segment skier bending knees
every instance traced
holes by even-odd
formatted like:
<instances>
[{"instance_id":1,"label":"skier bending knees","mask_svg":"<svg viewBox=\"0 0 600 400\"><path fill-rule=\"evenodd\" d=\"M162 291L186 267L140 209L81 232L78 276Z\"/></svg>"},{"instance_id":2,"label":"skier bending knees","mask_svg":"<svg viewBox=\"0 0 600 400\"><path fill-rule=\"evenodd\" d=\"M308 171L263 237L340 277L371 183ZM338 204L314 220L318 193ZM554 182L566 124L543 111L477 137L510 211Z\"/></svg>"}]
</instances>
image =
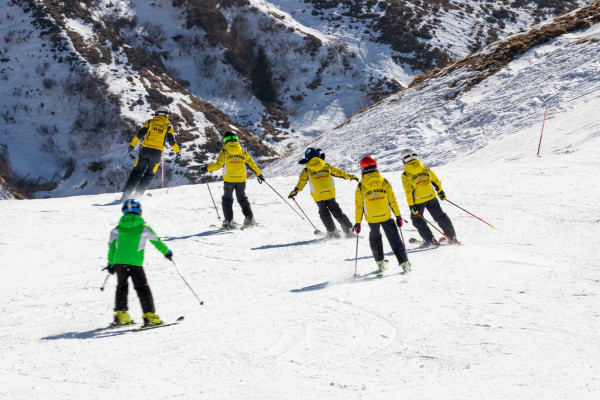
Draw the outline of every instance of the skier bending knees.
<instances>
[{"instance_id":1,"label":"skier bending knees","mask_svg":"<svg viewBox=\"0 0 600 400\"><path fill-rule=\"evenodd\" d=\"M293 190L288 197L292 199L303 189L308 181L310 184L311 195L319 208L319 215L327 231L327 235L335 237L339 236L334 222L332 216L338 221L347 237L350 237L352 233L352 225L349 219L343 212L335 198L336 194L334 181L331 177L336 177L358 181L358 177L350 175L345 171L324 162L325 155L320 148L310 148L305 151L305 158L297 163L307 166L301 172L298 182Z\"/></svg>"},{"instance_id":2,"label":"skier bending knees","mask_svg":"<svg viewBox=\"0 0 600 400\"><path fill-rule=\"evenodd\" d=\"M238 136L235 132L229 131L224 133L223 139L224 147L219 153L217 160L213 164L205 165L199 167L200 173L204 173L223 168L224 192L222 199L222 205L224 217L223 226L225 228L233 227L233 192L235 191L237 200L245 217L244 222L245 226L255 225L252 208L248 199L245 193L247 176L246 169L246 164L256 173L258 182L261 184L265 179L256 163L246 150L243 150L238 140Z\"/></svg>"},{"instance_id":3,"label":"skier bending knees","mask_svg":"<svg viewBox=\"0 0 600 400\"><path fill-rule=\"evenodd\" d=\"M403 225L401 214L391 184L378 173L376 160L370 156L361 158L360 165L363 176L356 190L355 201L356 206L354 231L358 236L360 232L363 213L370 227L369 241L380 275L385 270L387 262L384 258L383 243L380 228L383 229L401 268L405 272L410 270L410 265L404 244L398 231ZM391 217L390 207L395 216L395 224Z\"/></svg>"},{"instance_id":4,"label":"skier bending knees","mask_svg":"<svg viewBox=\"0 0 600 400\"><path fill-rule=\"evenodd\" d=\"M152 294L146 278L143 266L145 245L147 238L167 259L171 260L173 253L167 246L145 222L141 215L142 211L140 202L130 198L124 202L122 208L123 215L117 227L113 229L110 236L108 258L108 265L104 268L111 274L117 274L117 283L113 325L128 325L134 323L128 312L128 278L131 277L143 311L144 326L163 324L156 312Z\"/></svg>"},{"instance_id":5,"label":"skier bending knees","mask_svg":"<svg viewBox=\"0 0 600 400\"><path fill-rule=\"evenodd\" d=\"M433 171L428 167L423 165L421 161L417 158L417 154L415 150L409 148L401 151L401 158L404 164L404 171L402 175L403 187L405 191L408 204L411 210L411 220L413 224L426 244L436 244L437 242L423 217L424 210L427 209L435 221L442 229L445 235L453 241L458 243L453 225L450 219L442 209L436 195L442 200L446 199L441 182Z\"/></svg>"}]
</instances>

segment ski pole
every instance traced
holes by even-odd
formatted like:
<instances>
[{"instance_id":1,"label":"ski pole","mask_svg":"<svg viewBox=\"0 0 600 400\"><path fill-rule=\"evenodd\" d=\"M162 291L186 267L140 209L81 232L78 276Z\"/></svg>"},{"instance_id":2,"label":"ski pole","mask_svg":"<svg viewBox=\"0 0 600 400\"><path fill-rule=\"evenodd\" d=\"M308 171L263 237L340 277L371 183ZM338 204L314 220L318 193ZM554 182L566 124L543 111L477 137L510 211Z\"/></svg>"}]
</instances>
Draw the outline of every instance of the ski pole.
<instances>
[{"instance_id":1,"label":"ski pole","mask_svg":"<svg viewBox=\"0 0 600 400\"><path fill-rule=\"evenodd\" d=\"M212 201L216 212L219 220L221 219L215 202L211 192L210 187L208 181L205 176L205 181L207 185L208 190Z\"/></svg>"},{"instance_id":2,"label":"ski pole","mask_svg":"<svg viewBox=\"0 0 600 400\"><path fill-rule=\"evenodd\" d=\"M446 201L458 208L470 215L474 217L488 225L493 228L496 229L494 226L480 218L466 210L459 206L447 199L444 200Z\"/></svg>"},{"instance_id":3,"label":"ski pole","mask_svg":"<svg viewBox=\"0 0 600 400\"><path fill-rule=\"evenodd\" d=\"M295 199L296 198L292 198L293 200L304 215L308 221L313 227L315 230L314 234L319 234L321 233L312 222L308 217L301 207L299 205Z\"/></svg>"},{"instance_id":4,"label":"ski pole","mask_svg":"<svg viewBox=\"0 0 600 400\"><path fill-rule=\"evenodd\" d=\"M457 243L453 240L447 236L434 225L426 219L419 213L417 212L418 213L414 213L417 215L427 223L430 225L437 231L441 234L447 239L449 240L449 242L458 246L458 243Z\"/></svg>"},{"instance_id":5,"label":"ski pole","mask_svg":"<svg viewBox=\"0 0 600 400\"><path fill-rule=\"evenodd\" d=\"M297 212L290 203L287 202L284 197L279 194L265 179L264 183L265 183L290 207L301 219L304 219L304 217Z\"/></svg>"},{"instance_id":6,"label":"ski pole","mask_svg":"<svg viewBox=\"0 0 600 400\"><path fill-rule=\"evenodd\" d=\"M357 270L358 250L359 236L357 232L356 237L357 235L356 245L355 262L355 267L354 278L356 278L358 277Z\"/></svg>"},{"instance_id":7,"label":"ski pole","mask_svg":"<svg viewBox=\"0 0 600 400\"><path fill-rule=\"evenodd\" d=\"M175 262L171 259L170 261L172 262L176 269L178 273L182 279L186 284L191 291L197 299L198 300L200 305L203 305L204 302L201 300L200 299L193 289L181 273Z\"/></svg>"},{"instance_id":8,"label":"ski pole","mask_svg":"<svg viewBox=\"0 0 600 400\"><path fill-rule=\"evenodd\" d=\"M107 275L101 287L100 288L101 291L104 291L108 278L112 275L111 274L107 274Z\"/></svg>"},{"instance_id":9,"label":"ski pole","mask_svg":"<svg viewBox=\"0 0 600 400\"><path fill-rule=\"evenodd\" d=\"M124 156L120 161L116 167L116 170L119 170L126 157L127 157L132 150L132 148L129 148L127 152Z\"/></svg>"},{"instance_id":10,"label":"ski pole","mask_svg":"<svg viewBox=\"0 0 600 400\"><path fill-rule=\"evenodd\" d=\"M179 157L179 153L175 158L174 165L167 184L167 189L166 194L168 194L170 187L171 181L174 175L176 169L177 169Z\"/></svg>"}]
</instances>

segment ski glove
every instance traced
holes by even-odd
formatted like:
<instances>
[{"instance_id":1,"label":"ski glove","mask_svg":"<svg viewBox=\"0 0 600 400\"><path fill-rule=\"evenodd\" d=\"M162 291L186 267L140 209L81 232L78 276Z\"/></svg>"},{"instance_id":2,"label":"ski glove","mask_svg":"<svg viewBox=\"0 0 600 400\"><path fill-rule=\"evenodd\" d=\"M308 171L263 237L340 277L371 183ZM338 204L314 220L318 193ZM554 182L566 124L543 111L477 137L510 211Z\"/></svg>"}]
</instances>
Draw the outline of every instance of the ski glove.
<instances>
[{"instance_id":1,"label":"ski glove","mask_svg":"<svg viewBox=\"0 0 600 400\"><path fill-rule=\"evenodd\" d=\"M165 254L165 258L167 258L167 259L172 261L173 253L171 250L167 250L169 251Z\"/></svg>"},{"instance_id":2,"label":"ski glove","mask_svg":"<svg viewBox=\"0 0 600 400\"><path fill-rule=\"evenodd\" d=\"M258 179L259 184L262 184L265 180L264 176L262 174L257 176L257 181Z\"/></svg>"},{"instance_id":3,"label":"ski glove","mask_svg":"<svg viewBox=\"0 0 600 400\"><path fill-rule=\"evenodd\" d=\"M353 230L356 235L358 235L360 233L361 229L361 225L360 223L356 223L353 227Z\"/></svg>"},{"instance_id":4,"label":"ski glove","mask_svg":"<svg viewBox=\"0 0 600 400\"><path fill-rule=\"evenodd\" d=\"M351 181L355 181L359 182L359 178L356 176L351 176L351 180L350 178Z\"/></svg>"},{"instance_id":5,"label":"ski glove","mask_svg":"<svg viewBox=\"0 0 600 400\"><path fill-rule=\"evenodd\" d=\"M108 273L112 275L114 275L116 271L115 270L113 265L109 264L107 264L107 266L101 270L107 270Z\"/></svg>"},{"instance_id":6,"label":"ski glove","mask_svg":"<svg viewBox=\"0 0 600 400\"><path fill-rule=\"evenodd\" d=\"M416 206L410 206L411 213L415 215L418 215L418 210Z\"/></svg>"},{"instance_id":7,"label":"ski glove","mask_svg":"<svg viewBox=\"0 0 600 400\"><path fill-rule=\"evenodd\" d=\"M203 174L207 172L207 166L205 165L203 165L199 167L199 171L202 175Z\"/></svg>"},{"instance_id":8,"label":"ski glove","mask_svg":"<svg viewBox=\"0 0 600 400\"><path fill-rule=\"evenodd\" d=\"M404 227L403 226L403 220L401 216L396 216L396 225L400 228Z\"/></svg>"},{"instance_id":9,"label":"ski glove","mask_svg":"<svg viewBox=\"0 0 600 400\"><path fill-rule=\"evenodd\" d=\"M298 194L298 190L299 189L295 188L294 189L288 196L289 199L294 199L294 197Z\"/></svg>"},{"instance_id":10,"label":"ski glove","mask_svg":"<svg viewBox=\"0 0 600 400\"><path fill-rule=\"evenodd\" d=\"M446 196L443 190L438 193L438 197L442 200L446 200Z\"/></svg>"}]
</instances>

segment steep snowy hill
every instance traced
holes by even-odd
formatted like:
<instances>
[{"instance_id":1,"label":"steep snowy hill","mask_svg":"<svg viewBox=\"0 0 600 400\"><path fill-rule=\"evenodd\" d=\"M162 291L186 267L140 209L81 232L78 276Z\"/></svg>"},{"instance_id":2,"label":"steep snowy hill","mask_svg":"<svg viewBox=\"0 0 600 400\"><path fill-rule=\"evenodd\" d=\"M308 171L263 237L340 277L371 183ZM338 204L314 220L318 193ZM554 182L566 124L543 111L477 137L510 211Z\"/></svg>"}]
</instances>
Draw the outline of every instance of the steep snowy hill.
<instances>
[{"instance_id":1,"label":"steep snowy hill","mask_svg":"<svg viewBox=\"0 0 600 400\"><path fill-rule=\"evenodd\" d=\"M580 129L591 135L600 114L600 78L597 73L600 63L599 58L589 56L600 52L600 4L596 3L524 34L516 35L487 47L465 60L429 75L406 90L390 97L350 119L342 125L318 138L310 145L321 147L331 160L342 167L354 170L359 159L366 154L376 154L384 170L397 170L403 168L398 156L401 149L414 147L425 161L434 165L445 164L459 156L473 152L494 140L521 130L530 130L533 136L538 136L546 108L548 116L546 127L549 135L555 134L568 135ZM566 131L558 131L553 127L568 111L582 107L591 110L590 126L565 126ZM302 156L304 149L299 149L290 156L272 165L268 172L273 175L296 174L298 167L296 163Z\"/></svg>"},{"instance_id":2,"label":"steep snowy hill","mask_svg":"<svg viewBox=\"0 0 600 400\"><path fill-rule=\"evenodd\" d=\"M387 277L353 279L355 239L327 240L314 236L310 225L303 221L266 186L250 180L248 190L260 226L250 230L223 232L208 227L218 221L205 185L179 187L142 199L145 218L173 249L179 270L206 303L200 307L172 265L149 247L145 266L159 315L168 321L185 314L184 324L138 333L94 331L111 320L115 280L110 276L106 292L101 292L108 234L120 216L119 206L101 206L113 198L107 195L24 201L4 200L0 221L6 228L0 239L1 267L0 294L2 357L0 384L4 396L14 400L109 399L125 395L130 399L200 398L205 399L399 399L597 399L600 391L598 240L600 207L594 196L600 192L599 170L600 128L592 102L564 110L548 122L540 158L535 156L538 129L522 129L505 119L507 129L515 132L467 156L455 157L465 143L449 144L439 158L456 160L436 169L451 200L491 222L495 230L446 203L445 210L453 220L463 245L429 249L407 247L414 271L400 276L392 254ZM362 275L375 269L365 231L359 238L357 272ZM352 215L355 184L341 181L337 183L338 199L346 213ZM297 199L313 222L318 223L317 210L306 190ZM294 186L295 177L269 179L269 183L282 194ZM400 187L399 172L385 174L397 190L403 215L409 215ZM137 321L141 313L134 290L130 290L130 311ZM410 225L403 229L405 239L417 234ZM213 194L221 192L221 184L212 184Z\"/></svg>"},{"instance_id":3,"label":"steep snowy hill","mask_svg":"<svg viewBox=\"0 0 600 400\"><path fill-rule=\"evenodd\" d=\"M26 0L12 0L0 4L0 35L4 38L0 53L0 175L24 195L57 196L114 191L122 187L127 169L117 172L113 167L125 153L128 142L141 124L150 117L157 106L168 106L183 150L181 166L193 165L213 159L220 148L220 131L238 129L248 149L256 156L273 157L275 151L212 105L201 100L185 89L183 85L167 75L164 66L152 59L152 54L133 49L126 41L113 31L110 20L95 21L85 3L69 2L38 2ZM194 181L195 177L181 169L182 174L174 179L180 183ZM174 152L166 152L167 161L172 161Z\"/></svg>"}]
</instances>

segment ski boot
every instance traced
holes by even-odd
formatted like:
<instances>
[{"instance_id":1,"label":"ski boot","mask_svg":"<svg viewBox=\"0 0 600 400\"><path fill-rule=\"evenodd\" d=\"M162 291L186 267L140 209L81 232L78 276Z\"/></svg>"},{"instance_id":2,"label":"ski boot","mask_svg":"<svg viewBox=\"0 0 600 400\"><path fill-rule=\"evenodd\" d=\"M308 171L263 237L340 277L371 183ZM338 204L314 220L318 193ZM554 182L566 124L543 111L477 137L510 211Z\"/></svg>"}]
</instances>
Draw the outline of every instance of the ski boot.
<instances>
[{"instance_id":1,"label":"ski boot","mask_svg":"<svg viewBox=\"0 0 600 400\"><path fill-rule=\"evenodd\" d=\"M245 226L252 226L256 225L256 223L253 217L245 217L243 224Z\"/></svg>"},{"instance_id":2,"label":"ski boot","mask_svg":"<svg viewBox=\"0 0 600 400\"><path fill-rule=\"evenodd\" d=\"M129 311L116 311L114 315L114 320L112 324L110 325L115 326L122 326L134 324L134 322L131 318L128 312Z\"/></svg>"},{"instance_id":3,"label":"ski boot","mask_svg":"<svg viewBox=\"0 0 600 400\"><path fill-rule=\"evenodd\" d=\"M222 226L223 229L230 229L234 228L235 224L232 220L224 220Z\"/></svg>"},{"instance_id":4,"label":"ski boot","mask_svg":"<svg viewBox=\"0 0 600 400\"><path fill-rule=\"evenodd\" d=\"M144 326L161 325L163 322L156 313L148 312L144 314L143 313Z\"/></svg>"},{"instance_id":5,"label":"ski boot","mask_svg":"<svg viewBox=\"0 0 600 400\"><path fill-rule=\"evenodd\" d=\"M335 230L333 231L327 231L327 237L330 238L340 238L340 234L339 231Z\"/></svg>"},{"instance_id":6,"label":"ski boot","mask_svg":"<svg viewBox=\"0 0 600 400\"><path fill-rule=\"evenodd\" d=\"M388 261L386 260L382 260L380 261L376 261L377 267L378 267L377 271L377 275L382 276L385 270L386 270Z\"/></svg>"},{"instance_id":7,"label":"ski boot","mask_svg":"<svg viewBox=\"0 0 600 400\"><path fill-rule=\"evenodd\" d=\"M439 242L433 237L432 236L431 240L423 240L423 244L425 245L429 245L438 246L439 244Z\"/></svg>"},{"instance_id":8,"label":"ski boot","mask_svg":"<svg viewBox=\"0 0 600 400\"><path fill-rule=\"evenodd\" d=\"M411 264L407 261L400 264L401 269L402 267L403 273L406 273L410 271L411 269Z\"/></svg>"}]
</instances>

